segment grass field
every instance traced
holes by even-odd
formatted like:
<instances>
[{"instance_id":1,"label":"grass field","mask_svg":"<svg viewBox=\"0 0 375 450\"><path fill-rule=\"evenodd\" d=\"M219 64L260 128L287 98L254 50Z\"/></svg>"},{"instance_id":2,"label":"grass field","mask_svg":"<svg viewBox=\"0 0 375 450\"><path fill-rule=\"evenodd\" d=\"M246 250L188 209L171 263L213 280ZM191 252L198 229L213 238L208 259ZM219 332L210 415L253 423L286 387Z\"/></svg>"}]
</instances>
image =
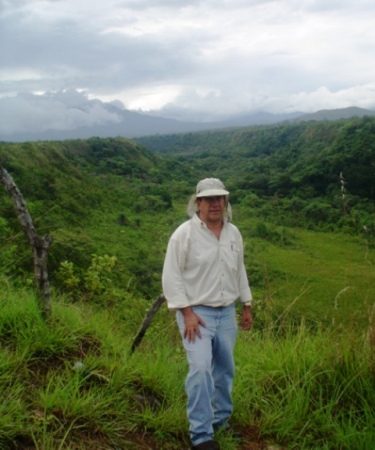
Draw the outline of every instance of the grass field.
<instances>
[{"instance_id":1,"label":"grass field","mask_svg":"<svg viewBox=\"0 0 375 450\"><path fill-rule=\"evenodd\" d=\"M255 323L252 332L240 332L235 354L237 371L233 393L234 405L233 426L244 434L244 442L239 442L227 433L219 434L218 439L224 450L244 450L265 449L272 445L278 449L342 449L365 450L375 448L374 382L375 378L374 255L361 240L343 235L288 229L288 245L249 235L245 227L246 256L254 270ZM11 282L2 276L0 296L0 389L3 400L0 413L0 449L66 449L189 449L188 426L185 414L184 380L187 366L173 316L163 305L137 351L131 356L130 347L150 303L124 291L122 297L110 305L74 303L55 294L53 320L48 324L41 319L34 294L29 290L12 287Z\"/></svg>"},{"instance_id":2,"label":"grass field","mask_svg":"<svg viewBox=\"0 0 375 450\"><path fill-rule=\"evenodd\" d=\"M255 282L253 288L255 300L259 302L262 309L267 309L273 315L282 314L283 319L287 318L299 321L302 316L309 322L323 323L328 326L348 326L357 327L363 330L367 327L369 313L375 301L375 249L369 249L365 240L340 233L326 233L295 229L286 229L287 245L281 240L272 241L245 234L244 238L246 245L246 257L250 279L254 276Z\"/></svg>"}]
</instances>

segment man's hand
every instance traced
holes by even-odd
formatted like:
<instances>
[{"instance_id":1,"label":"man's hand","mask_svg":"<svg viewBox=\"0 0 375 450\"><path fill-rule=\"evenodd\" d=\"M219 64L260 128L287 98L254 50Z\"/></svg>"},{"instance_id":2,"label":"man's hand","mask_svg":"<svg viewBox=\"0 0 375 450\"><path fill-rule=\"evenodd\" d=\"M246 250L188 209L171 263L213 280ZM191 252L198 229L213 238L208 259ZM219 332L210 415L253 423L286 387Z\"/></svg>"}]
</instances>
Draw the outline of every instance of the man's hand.
<instances>
[{"instance_id":1,"label":"man's hand","mask_svg":"<svg viewBox=\"0 0 375 450\"><path fill-rule=\"evenodd\" d=\"M185 326L184 333L184 338L191 342L195 343L195 334L200 338L202 337L201 332L199 326L207 327L205 323L198 315L194 313L191 307L187 307L182 309L181 309L184 319Z\"/></svg>"},{"instance_id":2,"label":"man's hand","mask_svg":"<svg viewBox=\"0 0 375 450\"><path fill-rule=\"evenodd\" d=\"M243 308L241 325L243 330L250 330L252 326L253 322L251 307L250 305L244 305Z\"/></svg>"}]
</instances>

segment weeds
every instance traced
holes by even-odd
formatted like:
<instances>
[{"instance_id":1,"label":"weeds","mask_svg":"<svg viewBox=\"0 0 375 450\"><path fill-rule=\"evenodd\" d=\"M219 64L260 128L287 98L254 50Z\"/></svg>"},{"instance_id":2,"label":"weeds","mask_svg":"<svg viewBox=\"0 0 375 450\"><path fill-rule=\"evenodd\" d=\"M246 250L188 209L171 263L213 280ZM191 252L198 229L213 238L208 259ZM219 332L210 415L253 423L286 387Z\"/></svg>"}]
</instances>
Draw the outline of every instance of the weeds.
<instances>
[{"instance_id":1,"label":"weeds","mask_svg":"<svg viewBox=\"0 0 375 450\"><path fill-rule=\"evenodd\" d=\"M289 448L357 448L347 444L355 442L357 436L371 449L375 443L375 432L370 429L375 417L372 406L375 400L375 395L372 387L375 380L374 374L369 369L368 356L364 348L364 336L352 335L353 331L349 330L347 335L340 335L321 329L313 334L302 323L297 333L294 329L281 338L277 338L270 332L269 337L259 333L248 342L240 340L237 356L238 360L237 379L237 419L244 423L257 423L265 440L270 437ZM246 388L251 392L247 395L243 395ZM362 436L366 429L366 439Z\"/></svg>"},{"instance_id":2,"label":"weeds","mask_svg":"<svg viewBox=\"0 0 375 450\"><path fill-rule=\"evenodd\" d=\"M187 366L173 317L166 311L161 310L152 329L134 355L128 356L132 338L128 330L130 318L82 305L64 303L63 299L55 299L54 318L48 325L39 319L36 297L26 291L14 291L10 287L0 295L0 341L2 349L0 360L0 394L3 400L0 406L0 448L49 450L64 449L189 449L189 443L185 404L184 382ZM312 331L305 322L287 324L287 310L282 317L283 327L276 326L240 333L235 354L237 369L233 393L234 403L233 428L241 430L245 437L245 444L241 445L227 432L218 433L217 439L225 450L261 448L274 443L277 447L290 449L373 448L375 443L373 403L375 404L372 332L347 329L345 333L317 327ZM137 303L128 297L135 317L141 316L144 309L143 301Z\"/></svg>"}]
</instances>

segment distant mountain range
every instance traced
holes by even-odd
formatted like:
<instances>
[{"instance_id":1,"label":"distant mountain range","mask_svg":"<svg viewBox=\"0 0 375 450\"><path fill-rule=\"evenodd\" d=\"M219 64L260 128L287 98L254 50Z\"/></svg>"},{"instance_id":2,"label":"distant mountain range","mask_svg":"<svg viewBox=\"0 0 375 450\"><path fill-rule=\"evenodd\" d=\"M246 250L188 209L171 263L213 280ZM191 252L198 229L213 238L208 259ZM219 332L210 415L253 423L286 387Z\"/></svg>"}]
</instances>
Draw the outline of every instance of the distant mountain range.
<instances>
[{"instance_id":1,"label":"distant mountain range","mask_svg":"<svg viewBox=\"0 0 375 450\"><path fill-rule=\"evenodd\" d=\"M0 133L0 140L16 142L79 139L86 139L92 137L120 137L133 138L161 134L172 134L229 128L259 125L269 125L287 121L291 123L305 121L330 121L354 117L375 116L375 111L354 107L330 110L323 110L308 114L301 113L285 114L273 114L265 112L260 112L238 116L219 122L185 122L127 110L120 107L115 103L106 103L96 100L88 103L80 110L86 114L98 107L113 119L86 126L69 127L71 129L45 129L34 126L33 131L21 132L14 131L8 134Z\"/></svg>"},{"instance_id":2,"label":"distant mountain range","mask_svg":"<svg viewBox=\"0 0 375 450\"><path fill-rule=\"evenodd\" d=\"M314 113L304 114L294 119L295 122L308 121L331 121L343 119L347 119L355 117L371 116L375 116L375 111L365 109L357 107L348 107L348 108L328 110L321 110Z\"/></svg>"}]
</instances>

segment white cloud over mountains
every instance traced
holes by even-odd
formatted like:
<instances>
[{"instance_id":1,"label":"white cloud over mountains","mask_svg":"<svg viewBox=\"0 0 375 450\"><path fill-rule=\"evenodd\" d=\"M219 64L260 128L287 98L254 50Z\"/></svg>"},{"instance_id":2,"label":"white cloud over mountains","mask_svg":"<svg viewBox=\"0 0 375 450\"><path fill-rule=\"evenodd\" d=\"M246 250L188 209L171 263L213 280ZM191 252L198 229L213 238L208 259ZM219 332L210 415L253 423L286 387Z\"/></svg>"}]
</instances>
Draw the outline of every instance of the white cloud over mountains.
<instances>
[{"instance_id":1,"label":"white cloud over mountains","mask_svg":"<svg viewBox=\"0 0 375 450\"><path fill-rule=\"evenodd\" d=\"M2 65L0 76L0 113L2 117L1 130L25 130L34 127L56 127L60 129L116 121L118 116L99 103L86 102L96 98L106 102L118 99L129 109L156 110L168 116L188 120L217 120L231 115L260 111L279 113L297 111L307 112L352 106L375 109L374 83L375 63L373 52L375 41L375 3L371 0L244 0L195 0L180 2L173 0L79 0L0 0L0 58Z\"/></svg>"},{"instance_id":2,"label":"white cloud over mountains","mask_svg":"<svg viewBox=\"0 0 375 450\"><path fill-rule=\"evenodd\" d=\"M72 130L82 127L88 127L111 123L119 123L120 119L115 111L109 111L101 101L89 101L85 95L76 91L68 91L51 94L47 93L42 95L24 94L21 93L16 96L4 98L0 99L0 115L2 119L0 122L0 135L6 136L15 133L23 133L36 131L43 132L50 130Z\"/></svg>"}]
</instances>

